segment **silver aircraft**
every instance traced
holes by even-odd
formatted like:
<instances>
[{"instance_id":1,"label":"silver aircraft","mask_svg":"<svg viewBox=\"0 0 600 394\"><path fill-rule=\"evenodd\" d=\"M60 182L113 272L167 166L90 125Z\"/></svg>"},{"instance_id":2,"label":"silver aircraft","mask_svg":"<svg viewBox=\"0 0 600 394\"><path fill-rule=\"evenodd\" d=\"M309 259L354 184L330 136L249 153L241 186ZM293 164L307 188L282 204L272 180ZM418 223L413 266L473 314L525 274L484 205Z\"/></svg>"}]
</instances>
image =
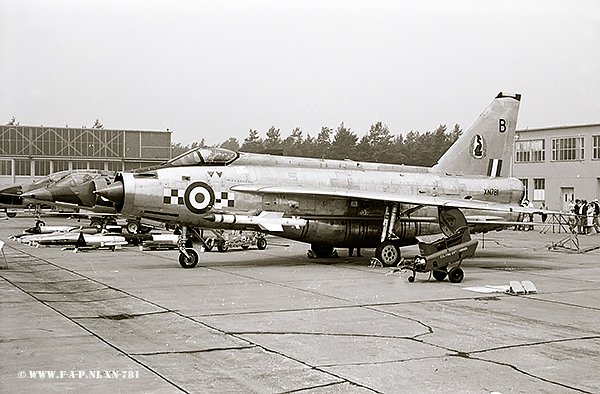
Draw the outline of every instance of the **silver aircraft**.
<instances>
[{"instance_id":1,"label":"silver aircraft","mask_svg":"<svg viewBox=\"0 0 600 394\"><path fill-rule=\"evenodd\" d=\"M433 168L359 162L275 156L237 152L218 148L197 148L171 160L158 168L136 173L130 172L119 173L112 184L95 192L113 202L118 212L137 218L147 218L182 228L179 242L180 264L187 269L197 265L199 258L190 241L191 232L198 228L252 230L310 243L313 254L319 257L330 257L335 247L354 248L376 248L375 257L386 266L396 265L400 260L400 247L417 243L417 236L443 233L449 237L466 225L472 233L503 229L515 222L519 212L532 211L518 206L524 195L524 186L518 179L509 177L516 125L521 96L500 93L468 129L449 149ZM445 272L447 267L435 267Z\"/></svg>"}]
</instances>

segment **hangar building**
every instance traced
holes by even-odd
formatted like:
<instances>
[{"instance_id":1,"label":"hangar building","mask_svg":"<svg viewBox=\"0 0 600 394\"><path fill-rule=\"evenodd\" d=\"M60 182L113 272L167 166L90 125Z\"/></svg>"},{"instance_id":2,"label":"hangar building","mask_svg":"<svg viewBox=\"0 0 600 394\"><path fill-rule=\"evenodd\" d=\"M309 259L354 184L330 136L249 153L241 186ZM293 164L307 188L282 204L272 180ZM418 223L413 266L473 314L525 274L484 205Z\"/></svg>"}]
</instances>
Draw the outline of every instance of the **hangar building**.
<instances>
[{"instance_id":1,"label":"hangar building","mask_svg":"<svg viewBox=\"0 0 600 394\"><path fill-rule=\"evenodd\" d=\"M550 209L568 211L569 202L574 199L584 199L589 201L600 198L600 124L590 124L588 125L564 126L517 130L516 135L513 170L513 176L522 180L526 189L526 196L537 208L544 200Z\"/></svg>"},{"instance_id":2,"label":"hangar building","mask_svg":"<svg viewBox=\"0 0 600 394\"><path fill-rule=\"evenodd\" d=\"M171 158L171 131L110 130L101 128L82 128L10 125L0 125L0 185L30 182L41 176L64 170L91 169L121 171L158 164Z\"/></svg>"}]
</instances>

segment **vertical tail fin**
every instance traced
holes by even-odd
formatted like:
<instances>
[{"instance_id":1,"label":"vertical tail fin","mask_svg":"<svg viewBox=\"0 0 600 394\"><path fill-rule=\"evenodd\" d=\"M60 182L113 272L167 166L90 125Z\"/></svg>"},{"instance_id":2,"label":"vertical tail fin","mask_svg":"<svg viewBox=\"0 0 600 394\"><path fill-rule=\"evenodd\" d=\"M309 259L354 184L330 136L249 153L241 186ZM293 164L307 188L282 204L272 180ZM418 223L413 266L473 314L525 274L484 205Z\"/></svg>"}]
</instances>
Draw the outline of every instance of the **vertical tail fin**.
<instances>
[{"instance_id":1,"label":"vertical tail fin","mask_svg":"<svg viewBox=\"0 0 600 394\"><path fill-rule=\"evenodd\" d=\"M493 177L508 177L513 152L514 140L521 95L506 95L501 92L475 121L444 154L433 168L433 171L456 174L486 175Z\"/></svg>"}]
</instances>

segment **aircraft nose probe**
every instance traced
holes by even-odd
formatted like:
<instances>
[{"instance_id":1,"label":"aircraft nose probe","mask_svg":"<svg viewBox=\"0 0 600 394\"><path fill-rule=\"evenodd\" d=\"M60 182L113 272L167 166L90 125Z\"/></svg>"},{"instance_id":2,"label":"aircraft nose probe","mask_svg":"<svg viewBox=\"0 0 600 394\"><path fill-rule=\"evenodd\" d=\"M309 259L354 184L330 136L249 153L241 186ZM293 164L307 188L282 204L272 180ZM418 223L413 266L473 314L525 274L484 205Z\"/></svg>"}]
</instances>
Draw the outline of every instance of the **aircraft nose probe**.
<instances>
[{"instance_id":1,"label":"aircraft nose probe","mask_svg":"<svg viewBox=\"0 0 600 394\"><path fill-rule=\"evenodd\" d=\"M122 205L124 197L124 187L122 181L118 181L105 188L93 191L94 193L101 196L118 205Z\"/></svg>"},{"instance_id":2,"label":"aircraft nose probe","mask_svg":"<svg viewBox=\"0 0 600 394\"><path fill-rule=\"evenodd\" d=\"M21 197L25 198L29 198L42 201L50 201L50 202L54 201L54 199L52 193L48 190L43 188L39 188L22 194Z\"/></svg>"}]
</instances>

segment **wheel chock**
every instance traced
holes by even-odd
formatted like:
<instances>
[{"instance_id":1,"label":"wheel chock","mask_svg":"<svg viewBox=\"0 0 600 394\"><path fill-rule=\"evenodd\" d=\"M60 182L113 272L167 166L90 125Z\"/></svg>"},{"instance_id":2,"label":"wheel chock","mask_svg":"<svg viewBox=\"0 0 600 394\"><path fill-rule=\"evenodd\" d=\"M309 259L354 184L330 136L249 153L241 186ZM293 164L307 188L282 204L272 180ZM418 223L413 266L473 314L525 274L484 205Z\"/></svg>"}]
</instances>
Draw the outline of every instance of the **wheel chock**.
<instances>
[{"instance_id":1,"label":"wheel chock","mask_svg":"<svg viewBox=\"0 0 600 394\"><path fill-rule=\"evenodd\" d=\"M370 263L369 267L372 268L379 267L383 267L383 263L378 259L376 257L372 257L370 261Z\"/></svg>"}]
</instances>

